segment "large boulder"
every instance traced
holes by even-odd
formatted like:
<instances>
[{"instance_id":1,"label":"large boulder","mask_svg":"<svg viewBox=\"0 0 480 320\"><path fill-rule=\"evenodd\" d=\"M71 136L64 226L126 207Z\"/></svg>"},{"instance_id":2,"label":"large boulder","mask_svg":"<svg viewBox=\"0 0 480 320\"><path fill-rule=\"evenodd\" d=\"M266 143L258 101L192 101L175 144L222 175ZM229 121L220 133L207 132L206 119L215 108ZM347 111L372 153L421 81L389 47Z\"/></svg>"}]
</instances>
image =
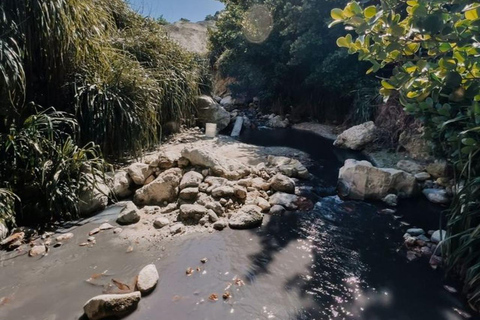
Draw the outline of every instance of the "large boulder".
<instances>
[{"instance_id":1,"label":"large boulder","mask_svg":"<svg viewBox=\"0 0 480 320\"><path fill-rule=\"evenodd\" d=\"M399 145L403 147L409 154L413 159L420 160L424 160L430 158L430 148L427 142L423 137L423 133L418 132L405 131L400 134L399 139Z\"/></svg>"},{"instance_id":2,"label":"large boulder","mask_svg":"<svg viewBox=\"0 0 480 320\"><path fill-rule=\"evenodd\" d=\"M229 224L230 228L235 229L245 229L258 227L262 224L263 216L261 212L261 208L255 205L245 205L237 212L232 215L229 220Z\"/></svg>"},{"instance_id":3,"label":"large boulder","mask_svg":"<svg viewBox=\"0 0 480 320\"><path fill-rule=\"evenodd\" d=\"M160 174L154 181L147 185L137 190L134 196L133 201L138 205L159 205L166 201L168 202L172 202L176 200L178 195L179 189L180 180L182 177L182 170L179 168L173 168L165 171Z\"/></svg>"},{"instance_id":4,"label":"large boulder","mask_svg":"<svg viewBox=\"0 0 480 320\"><path fill-rule=\"evenodd\" d=\"M197 98L197 104L196 102L197 110L197 114L198 120L203 126L207 123L217 123L217 130L220 131L224 129L229 125L230 121L230 113L224 109L221 105L214 101L212 97L203 95Z\"/></svg>"},{"instance_id":5,"label":"large boulder","mask_svg":"<svg viewBox=\"0 0 480 320\"><path fill-rule=\"evenodd\" d=\"M152 171L148 164L140 163L133 163L126 169L129 175L133 182L137 185L144 185L144 184L146 180L152 173Z\"/></svg>"},{"instance_id":6,"label":"large boulder","mask_svg":"<svg viewBox=\"0 0 480 320\"><path fill-rule=\"evenodd\" d=\"M5 224L1 221L0 222L0 241L4 239L8 236L9 231Z\"/></svg>"},{"instance_id":7,"label":"large boulder","mask_svg":"<svg viewBox=\"0 0 480 320\"><path fill-rule=\"evenodd\" d=\"M194 188L198 187L203 180L203 175L197 172L193 171L189 171L182 177L179 188L182 189L192 187Z\"/></svg>"},{"instance_id":8,"label":"large boulder","mask_svg":"<svg viewBox=\"0 0 480 320\"><path fill-rule=\"evenodd\" d=\"M298 208L297 203L299 199L299 197L294 194L292 194L281 192L277 192L271 196L269 200L270 205L273 206L279 205L283 207L291 210L295 210Z\"/></svg>"},{"instance_id":9,"label":"large boulder","mask_svg":"<svg viewBox=\"0 0 480 320\"><path fill-rule=\"evenodd\" d=\"M94 297L86 302L84 306L84 311L89 320L98 320L110 317L122 317L132 312L136 309L141 297L140 291L124 294L107 294Z\"/></svg>"},{"instance_id":10,"label":"large boulder","mask_svg":"<svg viewBox=\"0 0 480 320\"><path fill-rule=\"evenodd\" d=\"M127 204L122 210L117 218L116 222L119 224L123 225L127 225L134 224L140 221L139 209L137 207L133 202L128 202Z\"/></svg>"},{"instance_id":11,"label":"large boulder","mask_svg":"<svg viewBox=\"0 0 480 320\"><path fill-rule=\"evenodd\" d=\"M109 183L112 195L118 199L122 199L127 197L133 194L133 192L130 188L133 181L132 180L129 174L125 171L121 170L116 172L115 173Z\"/></svg>"},{"instance_id":12,"label":"large boulder","mask_svg":"<svg viewBox=\"0 0 480 320\"><path fill-rule=\"evenodd\" d=\"M84 177L89 181L90 185L81 191L79 197L79 212L81 216L87 216L99 211L105 209L108 203L108 196L110 193L110 189L104 181L99 175L94 175L89 173Z\"/></svg>"},{"instance_id":13,"label":"large boulder","mask_svg":"<svg viewBox=\"0 0 480 320\"><path fill-rule=\"evenodd\" d=\"M268 156L267 160L267 164L272 167L274 167L283 174L289 177L296 177L302 179L308 179L310 175L307 169L299 160L282 156Z\"/></svg>"},{"instance_id":14,"label":"large boulder","mask_svg":"<svg viewBox=\"0 0 480 320\"><path fill-rule=\"evenodd\" d=\"M355 150L362 150L366 145L371 143L375 138L376 125L371 121L363 124L352 127L348 129L339 135L335 141L333 146Z\"/></svg>"},{"instance_id":15,"label":"large boulder","mask_svg":"<svg viewBox=\"0 0 480 320\"><path fill-rule=\"evenodd\" d=\"M389 194L395 194L402 198L410 197L417 193L418 186L415 177L407 172L395 169L386 169L373 167L371 163L367 161L360 161L348 159L340 170L339 173L338 187L340 195L344 197L357 200L372 199L376 199L380 200Z\"/></svg>"},{"instance_id":16,"label":"large boulder","mask_svg":"<svg viewBox=\"0 0 480 320\"><path fill-rule=\"evenodd\" d=\"M295 183L293 180L286 176L282 174L276 174L271 180L271 186L273 190L282 192L291 193L295 193Z\"/></svg>"},{"instance_id":17,"label":"large boulder","mask_svg":"<svg viewBox=\"0 0 480 320\"><path fill-rule=\"evenodd\" d=\"M153 263L149 265L145 266L140 272L137 279L137 283L136 285L138 290L143 294L147 294L151 292L155 287L156 286L159 279L159 275L156 267Z\"/></svg>"},{"instance_id":18,"label":"large boulder","mask_svg":"<svg viewBox=\"0 0 480 320\"><path fill-rule=\"evenodd\" d=\"M248 167L237 161L232 159L228 159L213 153L207 151L201 148L186 148L182 150L181 155L185 158L189 160L192 165L197 166L203 167L210 168L213 174L222 177L232 180L237 180L248 175L250 173L250 169Z\"/></svg>"}]
</instances>

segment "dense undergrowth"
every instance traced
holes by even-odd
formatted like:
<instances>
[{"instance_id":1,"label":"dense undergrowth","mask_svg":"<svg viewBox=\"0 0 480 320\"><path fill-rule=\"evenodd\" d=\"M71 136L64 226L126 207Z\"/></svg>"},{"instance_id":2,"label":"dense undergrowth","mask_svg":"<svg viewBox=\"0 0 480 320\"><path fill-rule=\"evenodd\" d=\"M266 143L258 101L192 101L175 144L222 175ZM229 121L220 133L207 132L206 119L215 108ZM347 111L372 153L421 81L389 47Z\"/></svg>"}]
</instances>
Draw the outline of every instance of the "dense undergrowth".
<instances>
[{"instance_id":1,"label":"dense undergrowth","mask_svg":"<svg viewBox=\"0 0 480 320\"><path fill-rule=\"evenodd\" d=\"M369 102L377 96L376 81L365 76L368 67L335 46L335 40L342 34L341 30L327 28L331 8L346 4L345 0L330 0L326 1L308 0L295 1L287 0L238 1L234 0L224 0L226 8L218 17L217 30L210 35L211 47L211 62L223 76L235 78L235 82L229 86L234 95L245 95L249 98L256 96L268 107L274 106L275 112L288 113L295 119L313 118L318 120L345 121L345 115L356 109L350 118L351 122L360 123L372 119L374 113Z\"/></svg>"},{"instance_id":2,"label":"dense undergrowth","mask_svg":"<svg viewBox=\"0 0 480 320\"><path fill-rule=\"evenodd\" d=\"M78 216L79 192L88 183L84 178L84 173L104 169L102 157L114 161L137 154L143 150L156 144L162 138L164 125L169 122L186 123L193 121L194 99L200 91L199 81L205 77L204 63L166 38L166 34L159 23L134 13L123 0L3 0L0 5L0 220L12 226L17 221L25 223L33 220L48 221Z\"/></svg>"},{"instance_id":3,"label":"dense undergrowth","mask_svg":"<svg viewBox=\"0 0 480 320\"><path fill-rule=\"evenodd\" d=\"M456 178L456 192L453 203L447 213L447 238L443 247L448 269L460 275L465 281L465 291L473 308L480 311L480 59L480 3L466 0L444 1L418 1L384 0L379 5L363 6L354 1L341 8L331 10L332 24L345 24L350 32L336 40L338 46L347 48L349 53L358 54L359 60L370 61L371 67L368 72L377 72L385 68L393 69L391 73L383 77L381 93L386 99L395 94L407 112L413 115L423 123L427 138L434 143L436 152L449 160L455 170Z\"/></svg>"}]
</instances>

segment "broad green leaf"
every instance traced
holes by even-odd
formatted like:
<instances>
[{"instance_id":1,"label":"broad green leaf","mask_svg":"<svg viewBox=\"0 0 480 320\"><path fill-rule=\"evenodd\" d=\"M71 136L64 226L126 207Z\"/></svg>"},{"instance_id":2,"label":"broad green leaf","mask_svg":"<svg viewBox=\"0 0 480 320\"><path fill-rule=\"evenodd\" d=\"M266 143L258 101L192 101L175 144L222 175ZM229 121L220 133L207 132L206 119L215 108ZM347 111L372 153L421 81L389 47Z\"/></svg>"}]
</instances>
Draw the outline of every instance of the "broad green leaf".
<instances>
[{"instance_id":1,"label":"broad green leaf","mask_svg":"<svg viewBox=\"0 0 480 320\"><path fill-rule=\"evenodd\" d=\"M377 10L375 6L371 6L367 7L364 11L364 13L365 17L369 19L375 16L377 12Z\"/></svg>"},{"instance_id":2,"label":"broad green leaf","mask_svg":"<svg viewBox=\"0 0 480 320\"><path fill-rule=\"evenodd\" d=\"M340 9L336 8L331 10L331 17L335 20L343 20L344 18L343 11Z\"/></svg>"},{"instance_id":3,"label":"broad green leaf","mask_svg":"<svg viewBox=\"0 0 480 320\"><path fill-rule=\"evenodd\" d=\"M396 89L395 86L392 85L385 80L382 80L381 82L382 86L386 89L392 90Z\"/></svg>"}]
</instances>

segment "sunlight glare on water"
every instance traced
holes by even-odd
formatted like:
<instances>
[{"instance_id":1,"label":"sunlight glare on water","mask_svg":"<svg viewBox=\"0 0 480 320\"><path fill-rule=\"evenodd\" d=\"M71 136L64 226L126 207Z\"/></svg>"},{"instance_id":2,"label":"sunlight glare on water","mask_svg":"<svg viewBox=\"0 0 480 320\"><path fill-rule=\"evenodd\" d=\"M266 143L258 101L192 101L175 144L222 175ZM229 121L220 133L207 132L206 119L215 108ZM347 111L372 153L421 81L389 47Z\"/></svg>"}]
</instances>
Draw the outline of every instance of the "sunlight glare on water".
<instances>
[{"instance_id":1,"label":"sunlight glare on water","mask_svg":"<svg viewBox=\"0 0 480 320\"><path fill-rule=\"evenodd\" d=\"M243 33L247 40L253 43L262 43L267 40L270 34L273 29L273 17L269 9L264 5L253 5L246 13L243 22Z\"/></svg>"}]
</instances>

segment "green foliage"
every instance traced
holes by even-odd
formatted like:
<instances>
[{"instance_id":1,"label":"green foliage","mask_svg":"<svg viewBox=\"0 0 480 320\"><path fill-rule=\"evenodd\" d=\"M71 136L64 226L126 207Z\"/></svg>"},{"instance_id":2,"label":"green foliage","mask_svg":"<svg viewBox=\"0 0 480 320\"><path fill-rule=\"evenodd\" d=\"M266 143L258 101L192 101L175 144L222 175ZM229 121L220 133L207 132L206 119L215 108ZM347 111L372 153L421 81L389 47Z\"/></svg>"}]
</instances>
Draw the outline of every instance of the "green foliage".
<instances>
[{"instance_id":1,"label":"green foliage","mask_svg":"<svg viewBox=\"0 0 480 320\"><path fill-rule=\"evenodd\" d=\"M12 225L16 222L41 222L78 217L79 191L91 184L86 178L84 172L90 172L104 169L104 163L96 146L91 144L79 149L72 138L78 127L75 119L67 114L53 110L48 110L27 118L19 129L12 128L8 134L0 134L0 167L1 193L0 218L5 220Z\"/></svg>"},{"instance_id":2,"label":"green foliage","mask_svg":"<svg viewBox=\"0 0 480 320\"><path fill-rule=\"evenodd\" d=\"M478 45L480 33L480 3L463 0L457 1L411 1L389 0L374 6L363 7L355 1L348 3L344 9L332 9L331 16L334 20L331 25L342 23L355 32L338 38L337 45L348 49L349 53L357 53L360 60L369 61L372 66L367 72L375 72L387 68L391 70L381 82L382 88L380 92L387 98L396 92L405 110L422 121L426 129L426 137L436 143L437 151L450 159L457 171L458 179L466 182L466 187L456 195L449 214L448 231L449 235L447 255L450 268L458 270L466 279L466 291L471 293L470 302L476 309L480 308L480 282L478 277L480 268L480 235L478 227L480 220L479 186L480 166L480 52Z\"/></svg>"},{"instance_id":3,"label":"green foliage","mask_svg":"<svg viewBox=\"0 0 480 320\"><path fill-rule=\"evenodd\" d=\"M330 10L335 6L346 4L344 0L331 0L327 1L305 0L297 1L287 0L239 1L225 0L226 8L218 17L217 30L212 32L210 38L212 54L210 59L223 76L232 77L237 81L230 87L235 94L245 94L249 97L258 96L267 103L281 104L285 109L292 106L302 109L307 105L309 110L307 116L314 116L321 119L343 117L348 113L355 95L355 91L371 83L361 80L366 69L353 58L335 47L335 40L341 33L336 30L329 30L327 24Z\"/></svg>"}]
</instances>

